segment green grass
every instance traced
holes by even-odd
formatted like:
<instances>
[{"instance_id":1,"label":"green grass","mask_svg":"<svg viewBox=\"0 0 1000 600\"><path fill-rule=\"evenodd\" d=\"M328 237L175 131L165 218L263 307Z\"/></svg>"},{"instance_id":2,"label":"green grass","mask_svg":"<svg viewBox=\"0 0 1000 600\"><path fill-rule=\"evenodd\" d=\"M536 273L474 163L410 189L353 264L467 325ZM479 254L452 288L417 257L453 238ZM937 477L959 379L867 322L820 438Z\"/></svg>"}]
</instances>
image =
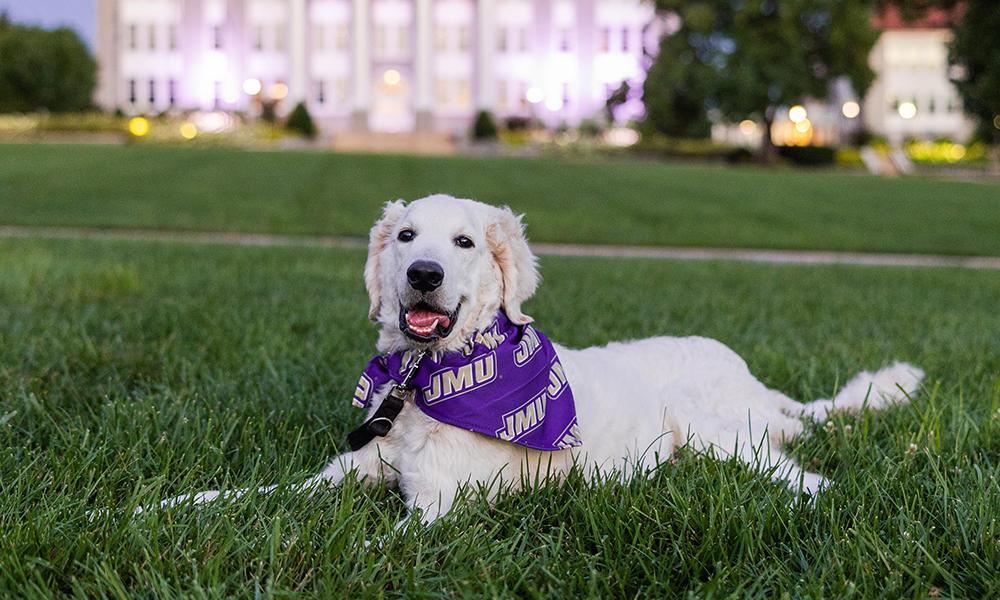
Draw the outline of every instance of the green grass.
<instances>
[{"instance_id":1,"label":"green grass","mask_svg":"<svg viewBox=\"0 0 1000 600\"><path fill-rule=\"evenodd\" d=\"M226 149L185 149L145 146L0 145L0 224L129 227L364 236L384 201L401 197L411 199L439 191L508 205L527 213L532 239L541 241L1000 255L1000 185L915 178L887 179L852 174L631 162L582 162L497 158L435 158L404 156L361 156L324 153L255 152Z\"/></svg>"},{"instance_id":2,"label":"green grass","mask_svg":"<svg viewBox=\"0 0 1000 600\"><path fill-rule=\"evenodd\" d=\"M928 389L908 406L877 415L837 418L794 445L794 456L837 482L812 505L792 501L790 495L736 463L708 460L683 452L648 480L591 486L575 477L562 486L504 496L494 508L474 500L430 530L401 533L382 552L362 547L363 540L387 533L403 509L397 495L350 484L310 499L284 493L196 510L177 509L139 518L86 518L92 508L130 508L171 494L213 487L299 481L321 467L361 415L349 405L350 392L374 342L361 281L362 253L348 250L238 248L135 243L0 240L0 595L157 596L380 596L613 597L699 595L921 598L937 587L942 598L1000 596L1000 487L996 480L1000 457L1000 278L990 272L569 259L544 259L545 285L528 307L548 335L574 346L655 334L701 334L719 338L740 352L767 383L803 400L827 395L852 372L897 358L916 362L928 370ZM300 188L328 194L324 167L364 159L236 154L219 158L231 165L267 160L315 173ZM669 172L713 172L653 166L625 168L667 181ZM95 183L79 196L97 212L76 212L95 220L100 213ZM194 182L219 181L191 157ZM160 151L111 149L107 155L158 157ZM169 216L150 199L147 226ZM82 180L87 160L81 155L66 161ZM421 165L411 159L370 159L372 164ZM143 177L130 190L143 193L157 177ZM165 201L175 205L196 201L179 192ZM93 175L125 170L113 160ZM247 184L255 208L266 194ZM258 184L271 191L283 185L262 176ZM120 190L107 201L115 207L129 196ZM36 186L51 189L69 185L52 179ZM525 171L540 172L541 163L525 162ZM323 205L307 194L301 206ZM764 178L749 171L733 178ZM27 156L53 150L22 149Z\"/></svg>"}]
</instances>

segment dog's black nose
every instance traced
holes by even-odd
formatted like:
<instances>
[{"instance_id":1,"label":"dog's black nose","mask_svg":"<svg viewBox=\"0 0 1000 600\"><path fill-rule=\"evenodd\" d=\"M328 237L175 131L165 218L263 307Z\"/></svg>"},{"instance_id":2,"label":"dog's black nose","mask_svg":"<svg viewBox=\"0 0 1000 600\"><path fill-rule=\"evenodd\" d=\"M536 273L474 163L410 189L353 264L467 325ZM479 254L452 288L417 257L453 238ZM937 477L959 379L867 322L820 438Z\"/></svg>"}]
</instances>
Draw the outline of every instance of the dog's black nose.
<instances>
[{"instance_id":1,"label":"dog's black nose","mask_svg":"<svg viewBox=\"0 0 1000 600\"><path fill-rule=\"evenodd\" d=\"M438 288L442 283L444 276L443 268L437 262L422 260L418 260L411 264L407 271L408 282L413 289L424 292L429 292Z\"/></svg>"}]
</instances>

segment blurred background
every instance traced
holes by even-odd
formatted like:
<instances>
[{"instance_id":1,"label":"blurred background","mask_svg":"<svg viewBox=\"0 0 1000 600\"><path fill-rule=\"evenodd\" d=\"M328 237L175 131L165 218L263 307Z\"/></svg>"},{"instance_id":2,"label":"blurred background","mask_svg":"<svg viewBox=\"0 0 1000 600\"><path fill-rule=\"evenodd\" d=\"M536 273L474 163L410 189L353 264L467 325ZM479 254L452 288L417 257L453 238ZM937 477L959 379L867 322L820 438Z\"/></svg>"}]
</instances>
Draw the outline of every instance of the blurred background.
<instances>
[{"instance_id":1,"label":"blurred background","mask_svg":"<svg viewBox=\"0 0 1000 600\"><path fill-rule=\"evenodd\" d=\"M514 154L565 153L680 157L719 162L761 161L813 166L833 165L889 175L919 171L971 177L995 175L1000 127L1000 9L994 0L814 0L733 2L726 0L45 0L0 0L0 140L45 140L286 147L379 152Z\"/></svg>"}]
</instances>

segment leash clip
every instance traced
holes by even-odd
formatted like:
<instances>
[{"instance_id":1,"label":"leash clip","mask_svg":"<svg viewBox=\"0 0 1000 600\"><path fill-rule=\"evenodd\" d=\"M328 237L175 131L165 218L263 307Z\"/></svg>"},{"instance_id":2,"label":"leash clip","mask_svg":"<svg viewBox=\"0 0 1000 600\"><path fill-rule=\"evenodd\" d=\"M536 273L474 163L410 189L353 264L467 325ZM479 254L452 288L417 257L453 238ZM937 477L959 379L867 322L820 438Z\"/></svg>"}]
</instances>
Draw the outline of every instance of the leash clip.
<instances>
[{"instance_id":1,"label":"leash clip","mask_svg":"<svg viewBox=\"0 0 1000 600\"><path fill-rule=\"evenodd\" d=\"M352 451L356 451L370 443L376 437L385 437L391 430L407 399L412 399L414 391L411 382L428 350L422 350L415 358L408 369L402 381L393 386L373 415L359 427L348 434L347 439L348 444Z\"/></svg>"}]
</instances>

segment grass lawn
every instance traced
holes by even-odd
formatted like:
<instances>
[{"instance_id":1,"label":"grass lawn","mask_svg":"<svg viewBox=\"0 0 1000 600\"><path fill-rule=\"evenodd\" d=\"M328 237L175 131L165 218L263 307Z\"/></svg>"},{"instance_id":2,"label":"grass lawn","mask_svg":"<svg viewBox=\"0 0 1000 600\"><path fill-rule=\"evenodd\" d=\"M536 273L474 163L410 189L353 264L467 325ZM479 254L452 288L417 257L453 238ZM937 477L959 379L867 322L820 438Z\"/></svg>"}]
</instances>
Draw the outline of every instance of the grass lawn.
<instances>
[{"instance_id":1,"label":"grass lawn","mask_svg":"<svg viewBox=\"0 0 1000 600\"><path fill-rule=\"evenodd\" d=\"M1000 255L1000 185L914 178L888 179L851 174L630 162L581 162L496 158L440 158L284 152L254 152L229 149L184 149L149 146L0 145L0 224L132 227L365 236L382 202L400 197L410 199L440 191L508 205L527 213L532 239L541 241Z\"/></svg>"},{"instance_id":2,"label":"grass lawn","mask_svg":"<svg viewBox=\"0 0 1000 600\"><path fill-rule=\"evenodd\" d=\"M310 499L283 493L194 510L178 509L137 518L86 518L95 507L129 508L188 490L301 480L321 467L362 415L350 406L350 393L375 340L361 283L362 252L345 250L207 247L148 243L0 240L0 595L159 596L294 595L321 597L473 595L623 598L696 594L828 597L927 597L997 597L1000 593L1000 415L1000 280L994 272L751 265L603 259L544 259L545 285L528 307L545 333L572 346L654 334L701 334L719 338L739 351L767 383L803 400L827 395L854 372L898 357L925 367L929 386L911 405L875 416L839 417L794 446L797 458L837 482L813 504L791 502L791 495L734 463L682 454L648 480L590 487L576 477L562 486L504 497L495 508L474 500L429 531L402 533L382 551L366 550L362 541L387 532L403 510L396 495L351 484ZM825 223L853 202L871 202L875 216L869 224L898 246L937 250L936 231L971 227L962 207L987 207L987 187L830 176L823 201L789 195L775 204L791 212L764 238L766 194L754 182L784 182L802 192L805 176L648 165L602 167L524 162L517 179L500 179L503 163L219 152L210 168L202 155L152 149L4 147L4 221L232 228L261 224L272 230L361 233L379 200L394 193L418 194L434 186L472 193L471 167L491 200L509 199L531 213L536 237L552 239L564 224L555 208L578 195L595 213L567 236L627 234L598 224L603 217L638 224L633 241L669 241L687 230L657 228L677 215L690 227L716 209L744 236L730 243L790 243L793 226L823 235L800 242L869 246L877 239ZM923 208L900 212L901 223L914 224L921 209L941 211L917 231L884 227L881 206L903 206L907 200ZM626 198L628 185L684 200L638 199L616 209L602 203L605 190ZM955 251L997 251L999 241L967 234ZM184 184L147 194L170 180L178 162L189 162ZM348 190L332 184L349 167L360 171ZM340 221L334 199L364 207ZM140 199L127 224L114 215L131 199ZM886 190L912 190L914 198L885 199ZM244 201L231 210L218 198L225 193ZM565 173L526 196L550 172ZM708 185L704 207L692 190ZM250 177L226 183L226 170ZM47 165L61 176L38 177ZM936 199L947 188L963 193ZM35 211L20 205L37 198Z\"/></svg>"}]
</instances>

